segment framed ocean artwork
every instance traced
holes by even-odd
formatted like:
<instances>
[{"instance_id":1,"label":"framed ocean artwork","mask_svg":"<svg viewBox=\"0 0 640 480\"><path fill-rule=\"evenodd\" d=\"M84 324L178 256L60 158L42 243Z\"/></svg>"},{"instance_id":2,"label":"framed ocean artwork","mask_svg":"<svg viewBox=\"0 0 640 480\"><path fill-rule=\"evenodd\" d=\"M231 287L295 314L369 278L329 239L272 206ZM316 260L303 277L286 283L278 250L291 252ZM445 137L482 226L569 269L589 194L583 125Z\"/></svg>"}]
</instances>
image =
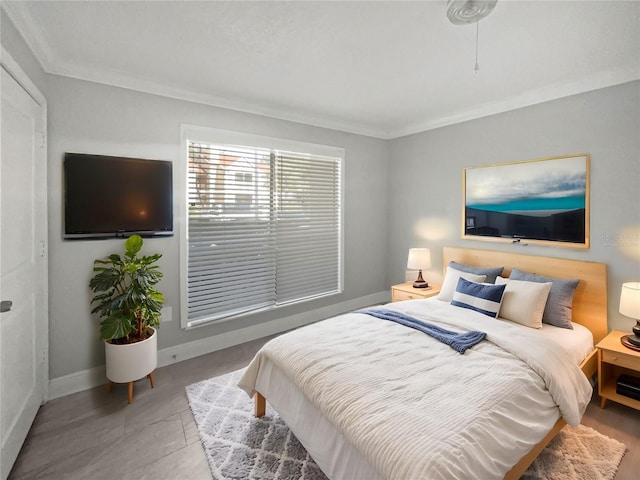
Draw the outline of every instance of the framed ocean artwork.
<instances>
[{"instance_id":1,"label":"framed ocean artwork","mask_svg":"<svg viewBox=\"0 0 640 480\"><path fill-rule=\"evenodd\" d=\"M463 172L463 200L462 237L469 239L538 244L579 248L589 248L589 154L577 154L558 157L466 168Z\"/></svg>"}]
</instances>

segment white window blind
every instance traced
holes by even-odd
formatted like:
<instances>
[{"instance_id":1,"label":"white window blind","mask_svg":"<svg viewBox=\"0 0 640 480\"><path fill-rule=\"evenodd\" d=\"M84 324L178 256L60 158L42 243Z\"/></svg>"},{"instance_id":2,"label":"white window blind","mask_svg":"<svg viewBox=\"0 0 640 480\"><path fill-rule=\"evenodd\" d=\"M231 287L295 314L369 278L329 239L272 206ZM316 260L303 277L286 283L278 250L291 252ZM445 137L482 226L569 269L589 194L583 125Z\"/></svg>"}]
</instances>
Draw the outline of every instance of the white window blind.
<instances>
[{"instance_id":1,"label":"white window blind","mask_svg":"<svg viewBox=\"0 0 640 480\"><path fill-rule=\"evenodd\" d=\"M189 165L187 179L188 203L188 257L187 266L188 326L194 325L340 292L341 286L341 158L252 147L223 145L188 141Z\"/></svg>"}]
</instances>

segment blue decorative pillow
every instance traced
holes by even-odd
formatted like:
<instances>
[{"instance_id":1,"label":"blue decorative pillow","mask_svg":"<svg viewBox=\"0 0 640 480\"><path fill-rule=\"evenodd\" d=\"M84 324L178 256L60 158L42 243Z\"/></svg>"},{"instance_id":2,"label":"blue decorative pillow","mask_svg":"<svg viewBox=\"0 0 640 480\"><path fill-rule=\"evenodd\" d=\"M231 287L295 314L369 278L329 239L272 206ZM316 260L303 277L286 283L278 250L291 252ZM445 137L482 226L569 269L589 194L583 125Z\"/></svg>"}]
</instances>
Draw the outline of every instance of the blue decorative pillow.
<instances>
[{"instance_id":1,"label":"blue decorative pillow","mask_svg":"<svg viewBox=\"0 0 640 480\"><path fill-rule=\"evenodd\" d=\"M457 306L470 309L491 317L496 318L499 312L506 285L490 285L477 283L469 281L461 277L458 282L451 304Z\"/></svg>"},{"instance_id":2,"label":"blue decorative pillow","mask_svg":"<svg viewBox=\"0 0 640 480\"><path fill-rule=\"evenodd\" d=\"M486 275L485 282L488 283L495 284L497 277L502 275L504 267L477 267L459 263L454 261L450 261L448 265L457 270L478 275Z\"/></svg>"},{"instance_id":3,"label":"blue decorative pillow","mask_svg":"<svg viewBox=\"0 0 640 480\"><path fill-rule=\"evenodd\" d=\"M572 320L572 304L575 291L579 283L579 279L561 279L553 278L526 272L514 268L511 273L509 279L543 283L551 282L552 284L542 318L542 322L562 328L573 329L571 322Z\"/></svg>"}]
</instances>

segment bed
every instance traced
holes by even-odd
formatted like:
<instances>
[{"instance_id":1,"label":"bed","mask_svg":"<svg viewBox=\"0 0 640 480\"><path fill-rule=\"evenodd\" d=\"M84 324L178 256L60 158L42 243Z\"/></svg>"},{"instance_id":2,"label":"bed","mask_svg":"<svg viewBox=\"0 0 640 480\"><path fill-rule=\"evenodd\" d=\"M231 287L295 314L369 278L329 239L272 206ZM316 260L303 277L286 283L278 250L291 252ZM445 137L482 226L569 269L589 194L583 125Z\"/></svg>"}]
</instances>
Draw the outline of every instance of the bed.
<instances>
[{"instance_id":1,"label":"bed","mask_svg":"<svg viewBox=\"0 0 640 480\"><path fill-rule=\"evenodd\" d=\"M462 354L418 331L360 313L349 313L292 331L268 342L255 356L238 385L255 398L257 416L264 414L266 398L330 479L499 478L518 479L544 447L566 423L578 424L591 395L592 387L588 380L596 370L596 356L593 347L607 333L605 264L492 251L444 247L442 256L445 267L452 261L475 267L505 266L502 276L507 278L513 269L563 279L580 278L573 297L572 314L573 330L544 325L542 329L529 328L508 320L495 319L436 298L389 303L392 310L459 332L482 330L488 337Z\"/></svg>"}]
</instances>

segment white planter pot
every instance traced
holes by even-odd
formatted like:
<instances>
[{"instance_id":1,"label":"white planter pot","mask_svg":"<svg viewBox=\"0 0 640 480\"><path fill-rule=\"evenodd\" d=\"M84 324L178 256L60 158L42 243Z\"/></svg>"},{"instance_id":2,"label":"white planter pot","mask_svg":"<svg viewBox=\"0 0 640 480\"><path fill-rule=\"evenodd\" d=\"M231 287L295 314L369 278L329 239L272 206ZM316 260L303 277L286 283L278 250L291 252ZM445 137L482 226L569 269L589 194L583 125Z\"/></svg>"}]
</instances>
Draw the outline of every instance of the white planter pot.
<instances>
[{"instance_id":1,"label":"white planter pot","mask_svg":"<svg viewBox=\"0 0 640 480\"><path fill-rule=\"evenodd\" d=\"M157 331L151 327L154 330L152 336L141 342L123 345L117 345L109 343L105 341L106 375L109 380L115 383L127 383L135 381L145 377L152 372L157 366Z\"/></svg>"}]
</instances>

